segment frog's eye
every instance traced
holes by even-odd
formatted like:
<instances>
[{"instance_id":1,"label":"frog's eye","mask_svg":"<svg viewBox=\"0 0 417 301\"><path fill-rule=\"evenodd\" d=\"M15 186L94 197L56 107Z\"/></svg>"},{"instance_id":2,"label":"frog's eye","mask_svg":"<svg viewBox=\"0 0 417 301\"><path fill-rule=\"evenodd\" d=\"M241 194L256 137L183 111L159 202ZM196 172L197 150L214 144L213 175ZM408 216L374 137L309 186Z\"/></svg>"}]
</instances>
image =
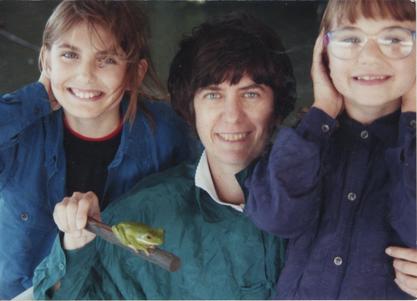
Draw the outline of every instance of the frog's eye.
<instances>
[{"instance_id":1,"label":"frog's eye","mask_svg":"<svg viewBox=\"0 0 417 301\"><path fill-rule=\"evenodd\" d=\"M152 240L152 236L148 235L146 235L146 239L150 240L151 238Z\"/></svg>"}]
</instances>

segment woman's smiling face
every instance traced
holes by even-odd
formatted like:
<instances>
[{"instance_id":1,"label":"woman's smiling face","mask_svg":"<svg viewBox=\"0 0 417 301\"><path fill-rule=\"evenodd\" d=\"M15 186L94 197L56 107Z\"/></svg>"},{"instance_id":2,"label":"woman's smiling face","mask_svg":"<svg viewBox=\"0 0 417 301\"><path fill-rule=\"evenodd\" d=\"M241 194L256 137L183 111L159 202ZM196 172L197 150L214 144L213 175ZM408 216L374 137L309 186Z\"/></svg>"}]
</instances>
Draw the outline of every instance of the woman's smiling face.
<instances>
[{"instance_id":1,"label":"woman's smiling face","mask_svg":"<svg viewBox=\"0 0 417 301\"><path fill-rule=\"evenodd\" d=\"M235 86L227 82L202 88L197 91L194 98L194 104L197 132L205 148L210 166L217 165L229 166L238 171L248 166L250 162L261 154L270 137L273 126L274 112L274 96L271 88L262 84L256 84L249 76L244 76Z\"/></svg>"}]
</instances>

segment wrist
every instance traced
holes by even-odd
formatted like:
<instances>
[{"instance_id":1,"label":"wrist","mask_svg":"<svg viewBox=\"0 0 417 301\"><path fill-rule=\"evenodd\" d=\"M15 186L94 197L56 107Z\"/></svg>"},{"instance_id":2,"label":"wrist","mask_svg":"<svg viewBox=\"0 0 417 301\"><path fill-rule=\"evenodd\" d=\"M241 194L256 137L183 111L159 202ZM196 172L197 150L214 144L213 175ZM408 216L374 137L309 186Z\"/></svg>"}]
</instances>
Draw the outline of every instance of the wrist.
<instances>
[{"instance_id":1,"label":"wrist","mask_svg":"<svg viewBox=\"0 0 417 301\"><path fill-rule=\"evenodd\" d=\"M403 113L410 112L415 113L416 111L416 104L414 103L410 103L412 104L404 104L401 106L401 110Z\"/></svg>"},{"instance_id":2,"label":"wrist","mask_svg":"<svg viewBox=\"0 0 417 301\"><path fill-rule=\"evenodd\" d=\"M82 248L94 239L96 235L88 232L84 230L82 231L86 233L84 233L81 235L77 235L65 233L63 237L63 243L62 245L65 250L74 250Z\"/></svg>"},{"instance_id":3,"label":"wrist","mask_svg":"<svg viewBox=\"0 0 417 301\"><path fill-rule=\"evenodd\" d=\"M328 104L330 103L328 102L314 101L313 106L314 107L321 110L327 114L334 119L339 115L340 111L340 109L335 105L333 106Z\"/></svg>"}]
</instances>

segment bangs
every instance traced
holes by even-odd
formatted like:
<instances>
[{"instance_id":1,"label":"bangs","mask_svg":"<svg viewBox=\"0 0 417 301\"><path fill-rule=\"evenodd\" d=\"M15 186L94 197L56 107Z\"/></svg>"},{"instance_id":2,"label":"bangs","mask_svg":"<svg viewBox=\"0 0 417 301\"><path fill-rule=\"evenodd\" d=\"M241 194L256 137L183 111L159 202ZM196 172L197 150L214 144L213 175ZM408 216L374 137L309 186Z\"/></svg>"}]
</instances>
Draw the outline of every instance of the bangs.
<instances>
[{"instance_id":1,"label":"bangs","mask_svg":"<svg viewBox=\"0 0 417 301\"><path fill-rule=\"evenodd\" d=\"M276 77L276 71L270 63L272 59L271 54L261 49L254 51L253 45L242 45L243 42L235 43L241 47L234 47L232 40L225 49L224 47L220 53L217 49L219 48L215 46L216 51L210 51L210 48L198 55L195 62L192 83L193 91L212 85L217 85L227 81L232 85L237 84L246 75L250 77L255 83L271 85L270 81L271 77Z\"/></svg>"},{"instance_id":2,"label":"bangs","mask_svg":"<svg viewBox=\"0 0 417 301\"><path fill-rule=\"evenodd\" d=\"M359 17L363 17L369 19L393 19L397 21L416 21L415 3L408 0L330 0L323 17L321 28L328 32L333 26L338 26L343 20L347 20L351 23L355 23Z\"/></svg>"},{"instance_id":3,"label":"bangs","mask_svg":"<svg viewBox=\"0 0 417 301\"><path fill-rule=\"evenodd\" d=\"M93 37L96 37L100 44L101 45L94 45L96 50L105 50L109 54L114 55L118 57L122 60L128 61L128 57L124 49L120 45L120 41L118 41L117 36L112 29L108 24L104 24L96 23L90 20L84 20L87 24L89 32L90 40L93 41ZM104 32L108 32L112 33L111 36L111 41L103 39L99 32L100 27Z\"/></svg>"}]
</instances>

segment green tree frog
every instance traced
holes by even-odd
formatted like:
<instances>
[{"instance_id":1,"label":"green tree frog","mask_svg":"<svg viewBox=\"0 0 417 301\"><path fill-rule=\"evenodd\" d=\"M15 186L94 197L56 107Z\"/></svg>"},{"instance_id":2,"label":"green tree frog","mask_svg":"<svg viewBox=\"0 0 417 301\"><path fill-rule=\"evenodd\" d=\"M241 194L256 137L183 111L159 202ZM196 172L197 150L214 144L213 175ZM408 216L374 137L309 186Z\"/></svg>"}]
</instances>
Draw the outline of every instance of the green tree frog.
<instances>
[{"instance_id":1,"label":"green tree frog","mask_svg":"<svg viewBox=\"0 0 417 301\"><path fill-rule=\"evenodd\" d=\"M131 222L123 222L116 225L112 226L112 230L121 243L131 248L136 252L139 250L143 251L145 254L149 256L149 250L155 248L155 246L163 244L164 238L164 229L154 229L146 225L141 223Z\"/></svg>"}]
</instances>

